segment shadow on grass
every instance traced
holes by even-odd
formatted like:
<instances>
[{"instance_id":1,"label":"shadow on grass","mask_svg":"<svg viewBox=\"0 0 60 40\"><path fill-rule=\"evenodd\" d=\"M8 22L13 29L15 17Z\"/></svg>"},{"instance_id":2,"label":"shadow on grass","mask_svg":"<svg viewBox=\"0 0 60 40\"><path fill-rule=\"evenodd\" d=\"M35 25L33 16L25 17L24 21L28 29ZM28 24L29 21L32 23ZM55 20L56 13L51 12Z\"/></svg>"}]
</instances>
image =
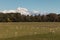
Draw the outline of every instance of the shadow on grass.
<instances>
[{"instance_id":1,"label":"shadow on grass","mask_svg":"<svg viewBox=\"0 0 60 40\"><path fill-rule=\"evenodd\" d=\"M0 40L60 40L60 34L49 33L47 34L42 34L30 35L17 37L7 38L1 38Z\"/></svg>"}]
</instances>

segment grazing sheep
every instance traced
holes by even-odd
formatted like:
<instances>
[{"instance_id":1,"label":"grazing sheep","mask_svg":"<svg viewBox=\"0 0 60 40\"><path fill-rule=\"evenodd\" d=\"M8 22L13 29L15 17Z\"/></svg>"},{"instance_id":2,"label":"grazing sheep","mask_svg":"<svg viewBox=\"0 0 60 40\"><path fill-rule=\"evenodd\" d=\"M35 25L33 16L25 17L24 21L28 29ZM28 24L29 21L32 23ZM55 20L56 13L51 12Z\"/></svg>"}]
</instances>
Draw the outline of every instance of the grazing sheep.
<instances>
[{"instance_id":1,"label":"grazing sheep","mask_svg":"<svg viewBox=\"0 0 60 40\"><path fill-rule=\"evenodd\" d=\"M55 33L54 29L50 28L50 32Z\"/></svg>"},{"instance_id":2,"label":"grazing sheep","mask_svg":"<svg viewBox=\"0 0 60 40\"><path fill-rule=\"evenodd\" d=\"M17 29L19 29L17 25L16 28Z\"/></svg>"},{"instance_id":3,"label":"grazing sheep","mask_svg":"<svg viewBox=\"0 0 60 40\"><path fill-rule=\"evenodd\" d=\"M15 32L15 36L19 35L18 34L18 32Z\"/></svg>"},{"instance_id":4,"label":"grazing sheep","mask_svg":"<svg viewBox=\"0 0 60 40\"><path fill-rule=\"evenodd\" d=\"M34 34L37 34L37 32L34 32Z\"/></svg>"}]
</instances>

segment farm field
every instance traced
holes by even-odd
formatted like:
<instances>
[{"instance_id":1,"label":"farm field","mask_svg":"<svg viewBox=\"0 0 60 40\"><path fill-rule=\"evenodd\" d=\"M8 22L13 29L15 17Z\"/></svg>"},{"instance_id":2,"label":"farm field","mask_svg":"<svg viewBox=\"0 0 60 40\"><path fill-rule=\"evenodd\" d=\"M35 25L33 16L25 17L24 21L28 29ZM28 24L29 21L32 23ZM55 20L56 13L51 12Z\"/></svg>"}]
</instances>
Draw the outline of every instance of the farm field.
<instances>
[{"instance_id":1,"label":"farm field","mask_svg":"<svg viewBox=\"0 0 60 40\"><path fill-rule=\"evenodd\" d=\"M3 22L5 23L1 22L0 25L0 40L60 40L60 23L58 22L6 22L8 23Z\"/></svg>"}]
</instances>

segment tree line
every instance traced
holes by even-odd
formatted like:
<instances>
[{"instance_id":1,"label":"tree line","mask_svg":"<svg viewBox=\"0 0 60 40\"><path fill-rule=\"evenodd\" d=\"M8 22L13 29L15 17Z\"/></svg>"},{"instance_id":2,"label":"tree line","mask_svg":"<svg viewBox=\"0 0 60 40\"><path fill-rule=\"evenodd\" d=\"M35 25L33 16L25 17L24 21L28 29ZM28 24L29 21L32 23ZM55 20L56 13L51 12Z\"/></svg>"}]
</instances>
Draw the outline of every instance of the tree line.
<instances>
[{"instance_id":1,"label":"tree line","mask_svg":"<svg viewBox=\"0 0 60 40\"><path fill-rule=\"evenodd\" d=\"M39 15L41 14L35 15L21 15L21 13L7 13L3 14L5 13L0 13L0 22L60 22L60 14L52 13L51 13L44 15Z\"/></svg>"}]
</instances>

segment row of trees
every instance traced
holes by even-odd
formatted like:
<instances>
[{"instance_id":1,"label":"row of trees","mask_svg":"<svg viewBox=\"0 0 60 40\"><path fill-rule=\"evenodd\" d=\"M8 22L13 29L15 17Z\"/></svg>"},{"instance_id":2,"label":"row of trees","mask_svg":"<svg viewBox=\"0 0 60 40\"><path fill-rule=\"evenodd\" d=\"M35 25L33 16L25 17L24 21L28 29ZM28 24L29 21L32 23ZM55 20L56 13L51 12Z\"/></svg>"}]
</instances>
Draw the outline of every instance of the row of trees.
<instances>
[{"instance_id":1,"label":"row of trees","mask_svg":"<svg viewBox=\"0 0 60 40\"><path fill-rule=\"evenodd\" d=\"M30 16L28 15L22 15L19 13L9 13L3 14L5 13L0 13L0 22L60 22L60 14L50 13L46 15L42 15L38 14L39 15L33 15L35 16L31 15Z\"/></svg>"}]
</instances>

